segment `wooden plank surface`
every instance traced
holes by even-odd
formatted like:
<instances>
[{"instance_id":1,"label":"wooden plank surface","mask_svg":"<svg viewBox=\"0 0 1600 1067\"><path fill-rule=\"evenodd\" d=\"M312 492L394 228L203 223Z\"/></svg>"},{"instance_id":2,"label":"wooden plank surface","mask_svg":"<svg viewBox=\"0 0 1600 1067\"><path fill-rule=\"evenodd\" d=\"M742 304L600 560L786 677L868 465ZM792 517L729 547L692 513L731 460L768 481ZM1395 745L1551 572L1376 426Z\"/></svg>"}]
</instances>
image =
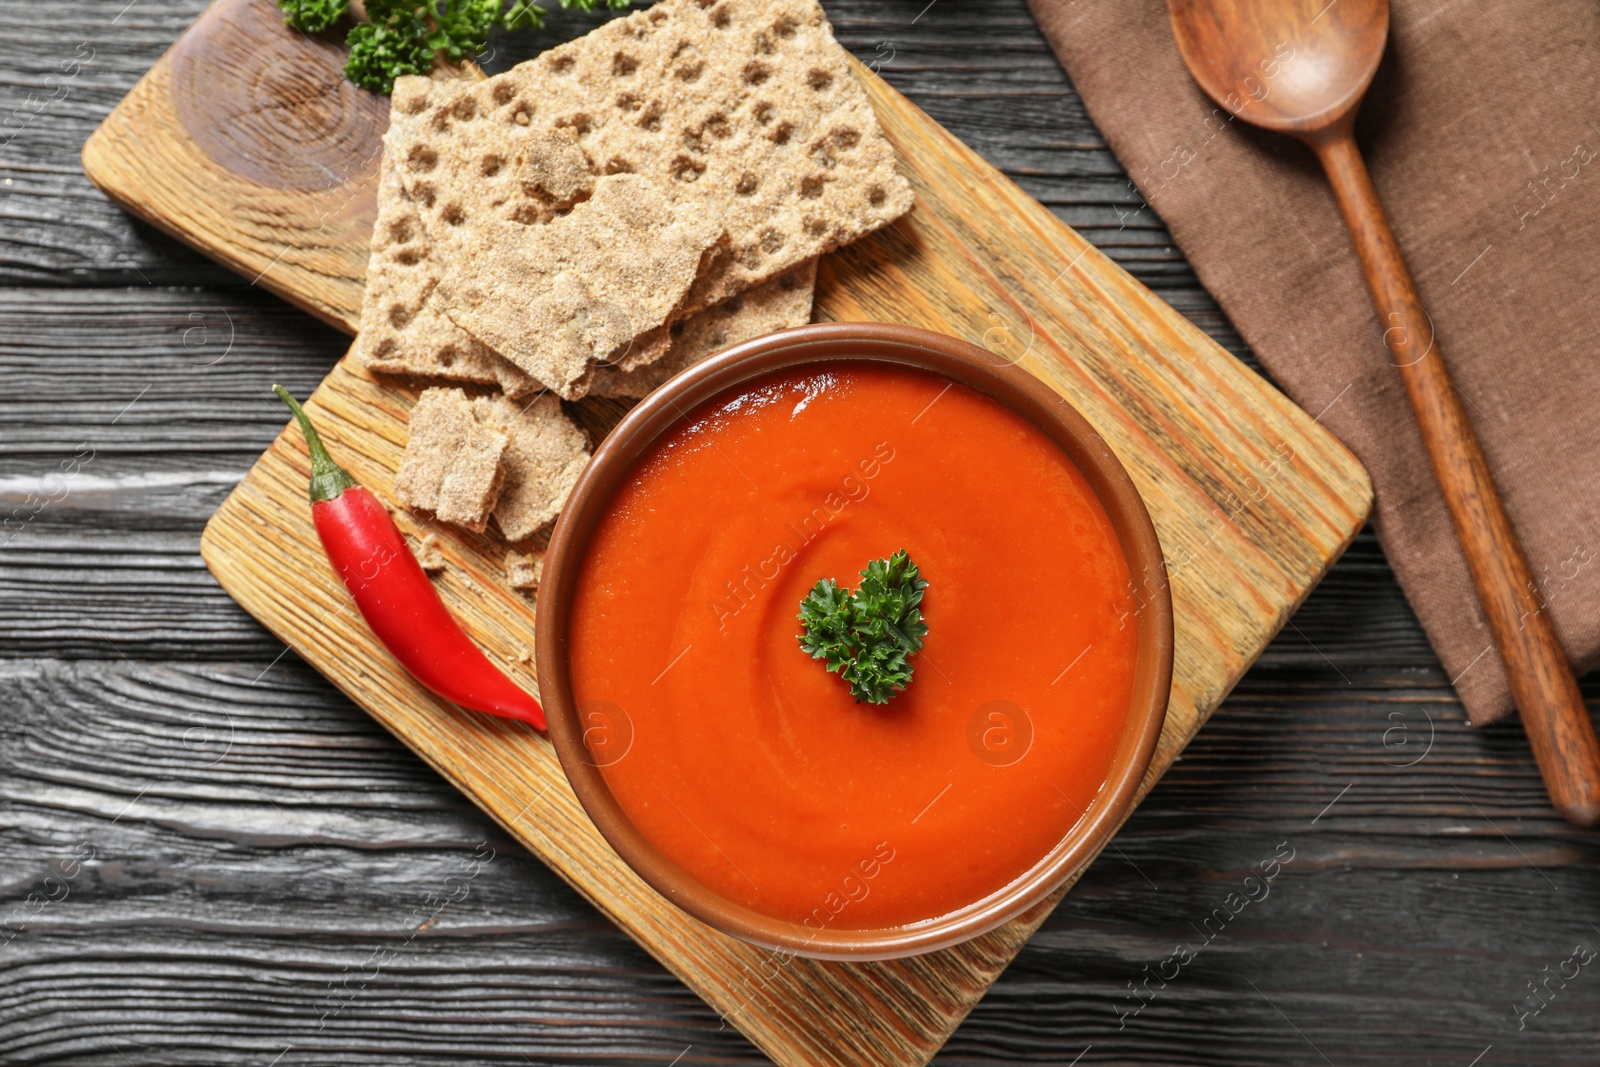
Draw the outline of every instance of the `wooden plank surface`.
<instances>
[{"instance_id":1,"label":"wooden plank surface","mask_svg":"<svg viewBox=\"0 0 1600 1067\"><path fill-rule=\"evenodd\" d=\"M344 345L101 200L75 170L82 138L199 10L192 0L123 7L10 5L6 90L12 103L56 68L46 42L66 18L88 26L99 56L69 99L0 156L8 186L4 279L51 286L0 291L1 359L13 397L0 413L9 505L21 504L20 480L52 470L87 436L99 447L98 478L42 512L0 558L0 656L5 657L0 868L18 872L3 897L18 904L60 851L92 839L108 865L5 950L0 1058L16 1063L136 1061L227 1063L304 1062L440 1063L753 1062L757 1055L612 927L502 835L233 605L192 555L200 524L282 423L264 387L272 376L308 392ZM1548 817L1516 729L1469 732L1370 535L1364 533L1131 822L947 1046L950 1063L1070 1062L1148 1062L1323 1063L1307 1039L1336 1063L1469 1062L1493 1042L1483 1063L1589 1063L1600 1011L1594 986L1579 982L1520 1033L1509 999L1595 919L1593 844ZM1244 350L1122 178L1018 4L939 5L912 26L922 2L829 0L841 37L867 61L891 37L898 53L885 75L1247 362ZM1138 1016L1118 1028L1126 987L1279 840L1300 849L1288 875ZM503 856L425 936L410 941L394 925L484 840ZM320 1019L329 983L391 947L404 949L347 1011ZM1384 733L1400 721L1427 728L1426 710L1439 733L1429 759L1399 770ZM235 718L240 742L224 760L185 743L198 720L223 722ZM186 331L209 322L214 354L236 324L234 351L212 367ZM426 992L450 982L476 995L482 1015Z\"/></svg>"},{"instance_id":2,"label":"wooden plank surface","mask_svg":"<svg viewBox=\"0 0 1600 1067\"><path fill-rule=\"evenodd\" d=\"M1279 395L1240 369L1199 333L865 69L861 74L918 191L919 207L910 219L825 261L818 317L908 321L964 336L1041 375L1087 414L1121 455L1152 505L1172 566L1179 635L1173 705L1149 788L1358 528L1370 500L1364 477L1348 456ZM398 674L351 615L322 567L300 504L303 476L289 437L282 439L211 522L201 548L215 574L242 603L593 900L779 1062L916 1063L931 1055L1012 958L1048 908L956 950L897 964L845 966L783 960L706 931L660 901L619 865L582 816L543 741L527 731L445 709ZM333 322L353 322L360 286L339 264L359 258L348 231L327 221L369 217L371 121L339 88L320 88L318 120L279 124L274 136L307 138L323 169L346 180L311 189L298 152L241 147L234 93L217 83L217 65L238 62L252 87L279 52L304 56L283 65L292 71L325 69L326 49L286 33L247 0L221 0L142 83L85 148L90 177L145 215ZM341 365L313 397L329 436L365 483L386 492L403 442L407 393ZM450 537L456 567L443 584L476 636L504 660L527 658L526 606L501 584L493 542ZM278 574L322 573L321 596L285 597ZM208 112L189 98L202 83L221 104Z\"/></svg>"},{"instance_id":3,"label":"wooden plank surface","mask_svg":"<svg viewBox=\"0 0 1600 1067\"><path fill-rule=\"evenodd\" d=\"M17 906L76 842L93 841L105 858L0 954L0 1059L10 1062L379 1063L748 1063L760 1055L558 880L234 605L194 555L201 524L282 423L264 387L273 376L306 393L344 348L339 338L106 203L76 170L82 139L200 10L195 0L107 6L75 0L46 8L0 0L16 35L0 35L0 98L17 105L31 87L48 96L62 24L83 25L99 54L74 91L0 154L7 208L0 249L0 291L0 368L12 390L0 417L8 508L88 437L100 451L88 474L0 553L0 868L12 872L0 899ZM1094 1062L1285 1064L1434 1062L1523 1064L1592 1063L1600 988L1580 981L1520 1032L1507 999L1548 961L1563 959L1595 913L1593 842L1549 818L1516 728L1469 732L1369 533L1362 535L1120 835L956 1034L941 1059L953 1063ZM961 5L885 0L827 0L843 40L867 61L892 37L891 80L1247 362L1244 350L1122 178L1017 1ZM1300 850L1290 872L1137 1017L1118 1027L1128 981L1171 954L1173 939L1220 900L1225 885L1287 838ZM502 855L423 936L396 928L422 898L487 841ZM1430 757L1408 770L1389 766L1390 713L1425 729L1424 708L1439 728ZM374 952L400 952L342 1013L323 1015L330 982L368 969ZM239 734L230 756L193 729L231 717ZM213 356L200 359L195 325L209 323Z\"/></svg>"}]
</instances>

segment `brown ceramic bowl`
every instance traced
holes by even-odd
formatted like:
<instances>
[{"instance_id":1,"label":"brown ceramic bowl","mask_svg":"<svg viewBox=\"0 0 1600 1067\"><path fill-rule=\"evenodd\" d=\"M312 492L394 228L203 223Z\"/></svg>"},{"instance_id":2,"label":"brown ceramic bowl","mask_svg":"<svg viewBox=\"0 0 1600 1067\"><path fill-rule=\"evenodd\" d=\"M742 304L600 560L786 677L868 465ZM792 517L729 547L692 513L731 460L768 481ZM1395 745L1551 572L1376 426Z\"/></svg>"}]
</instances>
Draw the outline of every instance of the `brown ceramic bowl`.
<instances>
[{"instance_id":1,"label":"brown ceramic bowl","mask_svg":"<svg viewBox=\"0 0 1600 1067\"><path fill-rule=\"evenodd\" d=\"M1173 649L1172 612L1161 549L1145 506L1121 463L1087 421L1037 378L962 340L910 327L876 323L830 323L792 329L735 346L676 377L636 407L604 441L575 488L556 527L546 556L537 617L537 671L551 736L568 779L594 823L623 860L662 895L712 927L745 940L788 953L824 959L887 959L944 948L991 930L1041 902L1091 860L1129 811L1162 729L1169 694ZM778 371L840 360L889 362L919 368L958 381L1020 413L1059 446L1083 473L1109 515L1136 586L1139 654L1129 720L1104 788L1083 818L1032 869L1006 887L951 914L910 927L816 930L755 912L708 889L662 855L635 827L615 800L588 749L572 692L567 635L576 582L589 537L637 458L703 402L731 388Z\"/></svg>"}]
</instances>

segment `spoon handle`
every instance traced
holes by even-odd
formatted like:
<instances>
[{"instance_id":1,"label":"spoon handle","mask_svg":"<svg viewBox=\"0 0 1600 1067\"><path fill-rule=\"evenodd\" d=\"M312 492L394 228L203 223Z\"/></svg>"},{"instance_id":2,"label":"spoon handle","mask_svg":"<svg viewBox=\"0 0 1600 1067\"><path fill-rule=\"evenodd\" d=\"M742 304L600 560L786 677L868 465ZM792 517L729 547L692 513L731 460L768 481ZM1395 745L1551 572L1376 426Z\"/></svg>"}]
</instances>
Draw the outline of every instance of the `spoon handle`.
<instances>
[{"instance_id":1,"label":"spoon handle","mask_svg":"<svg viewBox=\"0 0 1600 1067\"><path fill-rule=\"evenodd\" d=\"M1586 827L1600 822L1600 744L1563 650L1556 637L1521 546L1498 493L1458 391L1454 388L1433 335L1432 323L1421 304L1347 121L1307 139L1330 179L1385 330L1384 339L1398 367L1486 617L1508 673L1512 693L1553 805L1569 821Z\"/></svg>"}]
</instances>

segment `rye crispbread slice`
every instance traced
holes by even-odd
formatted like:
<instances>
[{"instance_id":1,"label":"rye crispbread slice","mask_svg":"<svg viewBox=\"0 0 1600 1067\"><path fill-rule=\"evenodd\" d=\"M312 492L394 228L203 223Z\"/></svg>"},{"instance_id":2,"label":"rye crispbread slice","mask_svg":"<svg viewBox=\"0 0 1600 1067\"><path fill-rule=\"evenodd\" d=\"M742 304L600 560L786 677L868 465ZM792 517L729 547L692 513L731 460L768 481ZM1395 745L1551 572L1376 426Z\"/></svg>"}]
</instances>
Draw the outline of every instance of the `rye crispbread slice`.
<instances>
[{"instance_id":1,"label":"rye crispbread slice","mask_svg":"<svg viewBox=\"0 0 1600 1067\"><path fill-rule=\"evenodd\" d=\"M437 518L482 533L501 493L504 476L501 463L510 443L510 434L494 422L479 417L473 404L459 388L430 388L422 392L410 415L409 437L395 481L395 497L406 506L433 512Z\"/></svg>"},{"instance_id":2,"label":"rye crispbread slice","mask_svg":"<svg viewBox=\"0 0 1600 1067\"><path fill-rule=\"evenodd\" d=\"M673 326L671 352L658 362L629 371L613 367L599 367L590 384L589 395L620 398L643 398L680 372L731 345L783 329L808 323L811 319L817 263L813 260Z\"/></svg>"},{"instance_id":3,"label":"rye crispbread slice","mask_svg":"<svg viewBox=\"0 0 1600 1067\"><path fill-rule=\"evenodd\" d=\"M666 323L694 280L702 255L720 233L714 223L670 199L663 183L634 173L596 179L592 195L544 223L532 224L488 215L469 228L465 223L479 208L470 188L437 195L454 197L444 209L464 235L458 251L448 251L456 243L434 240L434 255L448 255L452 264L441 277L435 293L445 298L443 309L458 324L558 394L571 400L582 395L592 364L629 347L642 334Z\"/></svg>"},{"instance_id":4,"label":"rye crispbread slice","mask_svg":"<svg viewBox=\"0 0 1600 1067\"><path fill-rule=\"evenodd\" d=\"M505 480L493 516L506 539L519 542L555 520L590 456L588 442L582 430L565 415L557 398L548 392L525 405L498 395L478 399L474 403L479 419L504 427L510 439L500 463Z\"/></svg>"},{"instance_id":5,"label":"rye crispbread slice","mask_svg":"<svg viewBox=\"0 0 1600 1067\"><path fill-rule=\"evenodd\" d=\"M617 176L633 173L655 181L696 218L716 220L722 234L689 293L668 315L675 322L890 222L912 206L911 186L895 171L893 153L815 0L665 0L427 107L416 143L399 159L405 185L417 203L434 257L444 266L439 290L452 317L539 378L550 369L507 350L504 332L490 333L481 315L458 314L465 293L518 306L517 271L532 263L524 254L515 268L498 264L513 224L537 231L545 206L529 176L549 168L537 158L529 164L527 150L539 131L571 130L593 173ZM603 304L588 311L603 320L625 315L639 333L655 323L632 307L638 293L604 286L590 295Z\"/></svg>"},{"instance_id":6,"label":"rye crispbread slice","mask_svg":"<svg viewBox=\"0 0 1600 1067\"><path fill-rule=\"evenodd\" d=\"M443 315L433 295L438 279L438 264L431 256L419 213L404 188L395 154L408 148L419 114L433 101L459 92L460 82L405 75L396 81L378 184L378 213L373 235L355 356L358 363L372 370L407 376L499 385L510 396L528 396L543 390L542 385Z\"/></svg>"}]
</instances>

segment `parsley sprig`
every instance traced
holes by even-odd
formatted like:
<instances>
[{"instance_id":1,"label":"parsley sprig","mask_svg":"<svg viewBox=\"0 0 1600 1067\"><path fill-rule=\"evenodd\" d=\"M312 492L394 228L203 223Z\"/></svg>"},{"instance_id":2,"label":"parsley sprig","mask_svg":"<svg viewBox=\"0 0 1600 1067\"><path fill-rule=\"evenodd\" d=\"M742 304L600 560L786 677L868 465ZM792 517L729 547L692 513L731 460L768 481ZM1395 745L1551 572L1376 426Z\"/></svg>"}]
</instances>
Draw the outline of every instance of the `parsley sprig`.
<instances>
[{"instance_id":1,"label":"parsley sprig","mask_svg":"<svg viewBox=\"0 0 1600 1067\"><path fill-rule=\"evenodd\" d=\"M802 602L799 617L806 631L798 637L801 648L848 682L856 701L883 705L910 683L913 670L908 658L922 648L928 628L919 609L927 584L903 548L890 558L871 561L861 572L861 586L853 593L830 579L820 580Z\"/></svg>"},{"instance_id":2,"label":"parsley sprig","mask_svg":"<svg viewBox=\"0 0 1600 1067\"><path fill-rule=\"evenodd\" d=\"M307 33L319 33L329 28L346 14L349 0L279 0L279 5L288 24Z\"/></svg>"},{"instance_id":3,"label":"parsley sprig","mask_svg":"<svg viewBox=\"0 0 1600 1067\"><path fill-rule=\"evenodd\" d=\"M362 88L388 94L399 75L428 73L437 56L456 63L485 51L490 30L497 25L510 29L542 27L546 9L527 0L513 0L508 9L502 0L367 0L365 5L369 20L352 26L345 37L351 53L345 69L348 79ZM347 14L350 0L277 0L288 24L307 33L325 32ZM632 0L560 0L561 7L592 11L602 4L613 11L626 8Z\"/></svg>"}]
</instances>

